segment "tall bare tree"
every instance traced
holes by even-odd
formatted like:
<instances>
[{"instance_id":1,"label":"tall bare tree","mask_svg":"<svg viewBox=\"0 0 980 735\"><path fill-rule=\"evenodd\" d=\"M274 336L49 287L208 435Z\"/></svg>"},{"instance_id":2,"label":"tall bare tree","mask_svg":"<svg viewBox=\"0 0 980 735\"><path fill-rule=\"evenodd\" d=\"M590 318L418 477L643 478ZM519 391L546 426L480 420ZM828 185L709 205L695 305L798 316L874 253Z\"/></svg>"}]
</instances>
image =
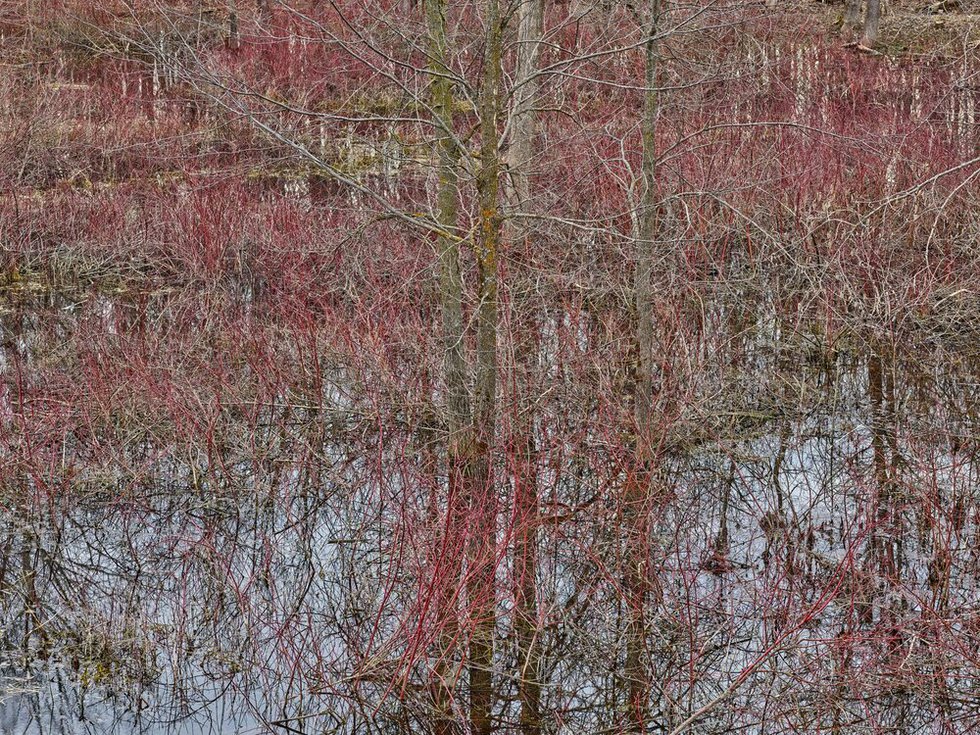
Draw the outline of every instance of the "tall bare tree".
<instances>
[{"instance_id":1,"label":"tall bare tree","mask_svg":"<svg viewBox=\"0 0 980 735\"><path fill-rule=\"evenodd\" d=\"M425 15L428 38L429 71L431 76L430 101L434 122L438 185L435 217L441 229L437 235L440 275L440 301L442 322L443 372L446 393L447 463L448 491L442 548L455 550L463 525L460 503L465 444L469 433L470 412L465 351L465 338L462 306L463 284L460 263L460 238L457 231L460 153L453 134L455 97L453 76L447 62L446 0L425 0ZM451 650L457 630L449 581L459 579L452 553L449 559L438 556L439 569L432 573L437 576L439 607L437 617L442 627L433 690L436 711L435 724L437 734L446 735L459 730L452 714L453 685L456 677L451 665Z\"/></svg>"},{"instance_id":2,"label":"tall bare tree","mask_svg":"<svg viewBox=\"0 0 980 735\"><path fill-rule=\"evenodd\" d=\"M654 430L653 404L657 364L656 355L654 292L655 288L653 277L659 254L656 247L657 229L657 162L656 139L659 102L657 86L662 0L648 0L644 31L645 75L641 127L642 145L641 186L637 216L635 294L637 366L634 408L637 431L635 469L628 482L624 510L627 549L624 587L627 608L626 655L625 675L627 682L629 705L628 729L633 732L643 732L646 727L651 687L646 642L650 588L650 529L648 520L654 489L652 485L657 441Z\"/></svg>"},{"instance_id":3,"label":"tall bare tree","mask_svg":"<svg viewBox=\"0 0 980 735\"><path fill-rule=\"evenodd\" d=\"M478 217L474 243L477 269L476 356L474 372L473 441L468 448L469 478L468 501L472 526L468 542L468 560L466 597L471 609L473 630L470 645L469 670L471 730L478 735L489 735L493 730L492 718L494 702L493 675L496 617L496 527L497 501L492 462L497 422L497 395L498 261L501 245L501 216L499 205L500 156L498 123L500 118L503 40L502 20L498 0L486 0L484 5L486 29L483 68L478 104L481 138L479 167L476 178Z\"/></svg>"},{"instance_id":4,"label":"tall bare tree","mask_svg":"<svg viewBox=\"0 0 980 735\"><path fill-rule=\"evenodd\" d=\"M536 461L535 414L527 385L521 385L519 376L513 419L515 448L514 497L516 524L514 546L514 588L515 610L514 624L517 649L517 672L521 732L525 735L536 735L541 732L541 642L537 636L538 600L537 589L539 504ZM538 93L540 85L538 75L544 24L544 0L520 0L517 10L517 59L512 105L512 127L509 151L509 176L517 217L510 220L509 237L516 249L533 250L530 244L533 234L529 218L533 211L532 174L536 151ZM535 359L537 327L533 316L525 314L523 334L515 335L515 367L530 379L530 365Z\"/></svg>"}]
</instances>

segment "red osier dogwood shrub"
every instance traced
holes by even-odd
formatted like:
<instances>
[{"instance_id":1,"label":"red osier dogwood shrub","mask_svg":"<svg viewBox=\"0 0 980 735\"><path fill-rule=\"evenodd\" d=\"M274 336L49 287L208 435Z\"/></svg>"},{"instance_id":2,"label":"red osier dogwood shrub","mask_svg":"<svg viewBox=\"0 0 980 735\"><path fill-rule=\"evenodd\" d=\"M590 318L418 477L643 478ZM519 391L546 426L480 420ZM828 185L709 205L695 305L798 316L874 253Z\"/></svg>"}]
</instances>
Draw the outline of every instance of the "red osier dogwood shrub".
<instances>
[{"instance_id":1,"label":"red osier dogwood shrub","mask_svg":"<svg viewBox=\"0 0 980 735\"><path fill-rule=\"evenodd\" d=\"M833 28L835 10L760 5L452 0L357 2L7 3L0 16L0 330L0 580L4 662L23 685L4 700L12 721L45 732L57 712L96 732L158 726L294 732L833 732L966 732L978 713L973 683L978 673L976 434L978 233L975 53L951 4L942 24L901 2L883 19L880 45L861 50Z\"/></svg>"}]
</instances>

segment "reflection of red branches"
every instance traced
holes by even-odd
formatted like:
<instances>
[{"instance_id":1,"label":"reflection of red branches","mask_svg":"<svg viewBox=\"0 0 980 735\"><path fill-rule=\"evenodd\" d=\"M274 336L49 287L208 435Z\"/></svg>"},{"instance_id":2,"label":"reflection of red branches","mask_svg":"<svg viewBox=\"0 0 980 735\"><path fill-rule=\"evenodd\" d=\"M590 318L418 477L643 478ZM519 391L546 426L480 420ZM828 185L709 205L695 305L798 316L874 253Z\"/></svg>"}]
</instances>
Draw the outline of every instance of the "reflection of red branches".
<instances>
[{"instance_id":1,"label":"reflection of red branches","mask_svg":"<svg viewBox=\"0 0 980 735\"><path fill-rule=\"evenodd\" d=\"M511 160L512 119L502 119L502 211L522 234L500 253L497 421L487 449L496 483L463 499L450 451L436 238L460 238L462 354L473 356L479 293L471 243L478 216L473 175L481 166L477 97L485 26L481 3L450 3L447 74L456 81L452 126L435 125L429 94L433 73L420 7L393 2L238 4L240 44L225 44L229 18L223 6L202 15L193 3L57 3L25 16L23 2L2 10L0 106L0 492L8 516L0 547L1 611L8 639L36 659L49 655L70 665L80 687L124 688L133 703L162 681L185 712L231 692L275 727L353 729L359 718L413 732L465 714L473 637L495 615L492 669L497 729L534 729L517 709L530 683L540 685L542 728L615 732L627 707L626 638L631 606L646 606L642 639L652 715L675 735L694 727L893 731L955 721L975 710L967 685L977 670L975 469L976 177L975 91L960 78L963 60L858 58L805 24L789 30L758 9L713 3L710 13L669 9L657 144L655 427L635 427L631 402L637 380L632 258L639 187L640 31L627 8L547 4L532 161ZM449 138L459 159L458 226L435 227L434 139ZM516 99L516 42L505 52L505 98ZM485 508L495 508L496 536L476 549ZM529 176L534 201L515 206L513 178ZM654 437L649 466L635 467L639 435ZM650 482L642 503L623 490Z\"/></svg>"}]
</instances>

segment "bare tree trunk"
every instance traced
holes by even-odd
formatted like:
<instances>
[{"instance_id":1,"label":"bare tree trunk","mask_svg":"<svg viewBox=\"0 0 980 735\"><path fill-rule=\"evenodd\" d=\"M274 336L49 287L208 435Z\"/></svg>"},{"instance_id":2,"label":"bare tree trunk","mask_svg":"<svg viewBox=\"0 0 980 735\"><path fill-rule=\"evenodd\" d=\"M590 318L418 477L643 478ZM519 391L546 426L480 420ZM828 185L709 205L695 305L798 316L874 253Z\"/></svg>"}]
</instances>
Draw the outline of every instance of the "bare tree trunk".
<instances>
[{"instance_id":1,"label":"bare tree trunk","mask_svg":"<svg viewBox=\"0 0 980 735\"><path fill-rule=\"evenodd\" d=\"M446 29L445 0L426 0L425 12L429 38L429 67L432 74L431 100L436 132L435 150L438 163L437 220L441 230L437 239L440 273L440 293L444 355L443 362L448 430L447 459L448 492L442 549L452 552L458 549L463 524L461 503L465 445L470 423L464 344L464 326L462 308L462 282L457 224L459 189L459 152L453 136L454 113L453 106L455 93L452 77L446 63L448 41ZM437 572L438 619L442 632L432 686L435 705L435 732L439 735L451 735L460 731L452 714L453 676L449 653L456 635L456 614L451 605L454 595L451 589L442 589L458 578L458 563L441 556Z\"/></svg>"},{"instance_id":2,"label":"bare tree trunk","mask_svg":"<svg viewBox=\"0 0 980 735\"><path fill-rule=\"evenodd\" d=\"M432 105L439 138L436 145L439 168L438 219L443 231L439 234L440 276L449 434L449 501L446 532L451 542L462 539L465 532L466 571L464 584L472 631L467 665L470 695L470 730L478 735L489 735L492 730L495 617L495 560L497 503L490 460L496 425L497 338L497 266L501 221L498 204L499 154L498 120L499 116L502 38L498 0L487 0L487 41L479 106L482 133L481 162L476 181L480 218L474 244L477 264L476 355L472 408L467 393L459 241L455 226L457 213L459 153L452 133L454 97L452 75L447 65L446 0L430 0L426 5L432 85ZM439 733L455 731L449 706L451 693L445 690L445 663L437 667L436 704Z\"/></svg>"},{"instance_id":3,"label":"bare tree trunk","mask_svg":"<svg viewBox=\"0 0 980 735\"><path fill-rule=\"evenodd\" d=\"M537 75L544 24L544 0L521 0L518 10L518 39L514 114L510 161L511 179L514 184L521 212L527 212L530 198L530 172L535 153L534 149L537 123L536 104L539 86ZM519 227L527 229L519 223Z\"/></svg>"},{"instance_id":4,"label":"bare tree trunk","mask_svg":"<svg viewBox=\"0 0 980 735\"><path fill-rule=\"evenodd\" d=\"M845 25L849 28L856 29L861 26L861 0L847 0L844 19Z\"/></svg>"},{"instance_id":5,"label":"bare tree trunk","mask_svg":"<svg viewBox=\"0 0 980 735\"><path fill-rule=\"evenodd\" d=\"M432 88L432 108L435 119L437 139L435 143L438 166L437 220L442 230L438 236L443 338L445 353L444 363L450 442L457 454L462 431L469 423L469 409L464 348L464 324L462 310L462 278L460 266L460 238L457 232L457 212L459 193L459 151L453 136L454 112L454 85L450 71L446 66L447 39L445 13L445 0L426 0L426 15L430 38L430 68L433 75Z\"/></svg>"},{"instance_id":6,"label":"bare tree trunk","mask_svg":"<svg viewBox=\"0 0 980 735\"><path fill-rule=\"evenodd\" d=\"M514 494L516 531L514 545L514 628L517 647L518 693L520 704L520 730L523 735L538 735L541 731L541 671L540 640L536 634L538 602L537 587L539 506L538 501L534 412L525 385L518 379L518 395L515 407L515 449ZM519 215L532 212L531 172L533 165L537 127L536 101L539 87L537 77L544 24L544 0L521 0L517 10L518 26L516 75L510 165L510 175ZM532 318L515 348L516 369L529 376L536 352L536 320ZM510 229L512 243L526 245L532 234L527 219L517 218Z\"/></svg>"},{"instance_id":7,"label":"bare tree trunk","mask_svg":"<svg viewBox=\"0 0 980 735\"><path fill-rule=\"evenodd\" d=\"M497 501L491 461L496 425L498 288L497 269L500 244L501 220L498 201L500 164L498 123L500 112L502 33L499 0L485 0L487 30L483 75L479 100L481 140L480 165L476 178L479 218L474 245L477 265L476 350L473 415L469 504L471 524L468 546L468 565L466 597L471 609L473 627L469 663L471 730L476 735L488 735L492 732L494 639L495 635L495 558Z\"/></svg>"},{"instance_id":8,"label":"bare tree trunk","mask_svg":"<svg viewBox=\"0 0 980 735\"><path fill-rule=\"evenodd\" d=\"M643 146L642 165L642 190L638 207L637 255L635 293L637 317L637 374L634 406L637 429L636 446L636 470L628 481L624 512L627 549L625 560L624 590L627 604L626 659L625 673L628 693L628 732L644 732L648 715L650 684L646 648L646 620L649 591L649 528L648 524L654 445L652 409L655 371L654 340L653 273L656 262L654 243L656 232L656 130L659 102L656 88L658 60L658 36L661 12L660 0L648 0L648 28L645 46L645 85L643 115L641 126Z\"/></svg>"},{"instance_id":9,"label":"bare tree trunk","mask_svg":"<svg viewBox=\"0 0 980 735\"><path fill-rule=\"evenodd\" d=\"M881 0L867 0L867 6L864 27L864 34L861 44L871 49L878 40L881 9Z\"/></svg>"},{"instance_id":10,"label":"bare tree trunk","mask_svg":"<svg viewBox=\"0 0 980 735\"><path fill-rule=\"evenodd\" d=\"M228 13L229 30L228 47L233 50L240 48L240 37L239 18L237 4L237 0L230 0L229 4Z\"/></svg>"}]
</instances>

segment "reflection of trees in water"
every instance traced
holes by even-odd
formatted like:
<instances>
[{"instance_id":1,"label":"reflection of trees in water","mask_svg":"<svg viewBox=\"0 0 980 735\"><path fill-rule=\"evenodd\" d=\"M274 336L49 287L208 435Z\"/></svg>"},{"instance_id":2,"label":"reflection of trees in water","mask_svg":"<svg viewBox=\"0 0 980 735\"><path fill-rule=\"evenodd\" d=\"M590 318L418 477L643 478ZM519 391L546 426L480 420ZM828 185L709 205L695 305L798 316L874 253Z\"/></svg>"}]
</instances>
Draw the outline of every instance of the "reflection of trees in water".
<instances>
[{"instance_id":1,"label":"reflection of trees in water","mask_svg":"<svg viewBox=\"0 0 980 735\"><path fill-rule=\"evenodd\" d=\"M529 218L516 217L501 269L497 447L458 447L496 461L497 548L465 548L482 520L446 480L448 420L433 259L425 240L374 216L375 194L413 221L431 210L430 127L417 118L419 99L358 88L354 112L392 120L351 122L344 133L311 116L294 116L261 88L254 113L354 177L354 189L302 166L269 167L284 152L239 130L230 142L211 130L223 119L205 98L182 99L179 58L167 47L138 75L148 128L201 124L190 150L212 170L154 173L122 185L112 162L96 190L57 189L57 161L34 165L20 183L50 188L0 207L27 242L0 274L0 444L3 730L112 731L452 732L468 711L466 650L495 617L492 693L500 732L515 730L533 697L546 732L619 732L650 677L651 730L667 733L687 723L709 732L952 732L976 715L977 581L975 215L968 178L926 178L972 151L974 92L938 62L849 66L841 50L746 37L748 49L682 48L696 64L667 63L658 175L656 288L644 297L657 364L637 369L630 224L611 222L626 209L633 81L626 54L542 85L541 96L562 111L538 120L543 147L526 153L542 192L517 196ZM652 386L642 463L628 397L644 381ZM465 247L457 291L462 321L482 302ZM328 44L285 34L267 47L319 55ZM462 166L459 210L472 209L470 171ZM209 158L207 148L242 142L256 150ZM449 129L474 111L448 102ZM594 32L621 49L621 33L612 25ZM473 352L468 322L458 343L461 360ZM535 188L514 168L508 186Z\"/></svg>"},{"instance_id":2,"label":"reflection of trees in water","mask_svg":"<svg viewBox=\"0 0 980 735\"><path fill-rule=\"evenodd\" d=\"M5 722L52 732L95 732L111 723L159 731L287 725L349 732L368 719L408 730L424 726L432 705L427 678L438 625L428 597L442 510L434 506L427 432L394 416L373 416L346 391L343 370L332 376L254 406L228 402L204 411L196 433L143 433L120 425L35 450L33 470L19 485L7 485L3 568ZM974 422L976 373L957 353L882 343L799 362L798 333L784 331L761 351L752 328L727 317L700 331L700 339L727 341L730 350L707 359L725 366L690 421L680 420L659 480L668 496L653 532L663 601L647 637L663 702L655 717L667 727L676 725L760 659L765 661L705 724L715 730L747 724L763 732L789 727L907 732L971 716L975 642L976 539ZM625 622L614 571L623 552L612 494L622 472L589 415L566 412L557 397L545 408L539 441L566 459L540 467L543 500L539 569L542 705L572 730L600 730L626 697L620 636ZM34 303L33 352L8 350L7 368L34 398L52 336L80 326L86 312L49 321L50 307ZM8 397L7 426L39 417ZM754 383L753 392L719 391L726 383ZM111 438L121 444L101 457L92 447ZM505 636L500 670L513 653Z\"/></svg>"}]
</instances>

